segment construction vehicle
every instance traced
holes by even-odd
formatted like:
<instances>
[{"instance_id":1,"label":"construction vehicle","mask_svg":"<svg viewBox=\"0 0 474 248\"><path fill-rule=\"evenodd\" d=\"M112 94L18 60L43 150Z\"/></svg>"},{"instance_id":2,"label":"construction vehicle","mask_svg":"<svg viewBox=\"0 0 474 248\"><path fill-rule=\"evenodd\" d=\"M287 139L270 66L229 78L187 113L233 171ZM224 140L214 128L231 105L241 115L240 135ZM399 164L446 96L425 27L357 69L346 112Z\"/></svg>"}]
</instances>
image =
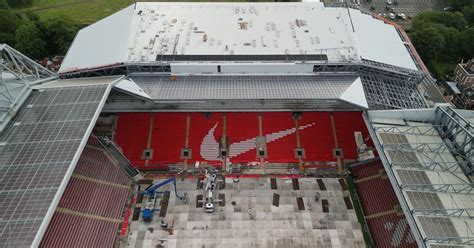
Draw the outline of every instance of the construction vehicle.
<instances>
[{"instance_id":1,"label":"construction vehicle","mask_svg":"<svg viewBox=\"0 0 474 248\"><path fill-rule=\"evenodd\" d=\"M217 187L218 182L219 182L223 181L217 177L219 176L215 173L212 173L207 170L205 171L204 190L204 198L202 201L204 204L204 209L206 213L213 213L215 209L215 203L219 203L223 200L217 199L213 196L217 195L218 185Z\"/></svg>"},{"instance_id":2,"label":"construction vehicle","mask_svg":"<svg viewBox=\"0 0 474 248\"><path fill-rule=\"evenodd\" d=\"M141 193L147 195L147 201L146 201L142 216L144 221L146 222L150 222L151 221L153 217L153 213L156 211L160 211L160 209L159 208L155 208L156 196L157 193L164 193L162 192L156 192L157 189L164 186L172 183L174 186L175 195L178 199L183 200L187 199L186 198L186 193L182 196L178 195L176 182L176 178L172 177L164 181L152 185L145 190L145 191Z\"/></svg>"}]
</instances>

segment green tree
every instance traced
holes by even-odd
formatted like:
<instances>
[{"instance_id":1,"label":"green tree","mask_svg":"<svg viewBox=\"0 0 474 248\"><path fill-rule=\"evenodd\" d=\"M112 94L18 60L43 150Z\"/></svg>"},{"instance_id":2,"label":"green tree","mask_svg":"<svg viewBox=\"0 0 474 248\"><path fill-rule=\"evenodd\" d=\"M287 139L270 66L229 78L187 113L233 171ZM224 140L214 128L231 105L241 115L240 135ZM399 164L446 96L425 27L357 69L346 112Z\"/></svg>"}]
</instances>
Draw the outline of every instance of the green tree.
<instances>
[{"instance_id":1,"label":"green tree","mask_svg":"<svg viewBox=\"0 0 474 248\"><path fill-rule=\"evenodd\" d=\"M16 30L15 35L16 43L15 48L26 55L34 59L39 59L45 57L46 53L46 49L45 48L46 44L41 38L40 32L36 25L33 22L29 21L23 24Z\"/></svg>"},{"instance_id":2,"label":"green tree","mask_svg":"<svg viewBox=\"0 0 474 248\"><path fill-rule=\"evenodd\" d=\"M425 60L435 59L436 60L440 51L444 49L446 43L443 35L440 31L438 27L434 24L427 23L422 27L411 32L411 39L413 43L417 50L420 54Z\"/></svg>"},{"instance_id":3,"label":"green tree","mask_svg":"<svg viewBox=\"0 0 474 248\"><path fill-rule=\"evenodd\" d=\"M474 0L448 0L449 4L456 10L460 10L463 8L461 7L472 5L474 4Z\"/></svg>"},{"instance_id":4,"label":"green tree","mask_svg":"<svg viewBox=\"0 0 474 248\"><path fill-rule=\"evenodd\" d=\"M34 12L30 10L29 10L25 12L24 11L23 18L29 19L28 20L36 23L37 25L40 21L40 19L38 15Z\"/></svg>"},{"instance_id":5,"label":"green tree","mask_svg":"<svg viewBox=\"0 0 474 248\"><path fill-rule=\"evenodd\" d=\"M461 43L461 38L462 36L460 31L452 27L448 28L442 25L439 25L438 28L439 32L443 35L445 42L445 44L443 48L438 52L440 60L451 63L457 63L462 52Z\"/></svg>"},{"instance_id":6,"label":"green tree","mask_svg":"<svg viewBox=\"0 0 474 248\"><path fill-rule=\"evenodd\" d=\"M44 24L43 40L45 40L47 44L46 49L50 55L65 54L71 43L74 38L77 31L77 26L71 19L64 17L59 16L51 19L46 20L43 24Z\"/></svg>"},{"instance_id":7,"label":"green tree","mask_svg":"<svg viewBox=\"0 0 474 248\"><path fill-rule=\"evenodd\" d=\"M14 46L15 43L14 34L16 30L20 24L21 23L17 16L12 13L8 10L4 9L0 9L0 43L6 43L12 46Z\"/></svg>"},{"instance_id":8,"label":"green tree","mask_svg":"<svg viewBox=\"0 0 474 248\"><path fill-rule=\"evenodd\" d=\"M414 29L416 29L422 26L426 23L430 22L444 25L447 27L452 27L457 29L461 31L465 29L467 25L467 23L463 16L461 12L451 12L431 11L428 11L417 14L415 17L412 24Z\"/></svg>"},{"instance_id":9,"label":"green tree","mask_svg":"<svg viewBox=\"0 0 474 248\"><path fill-rule=\"evenodd\" d=\"M15 31L21 23L19 18L14 14L8 10L6 10L2 9L1 11L0 9L0 28L1 26L0 32L5 33L14 33Z\"/></svg>"},{"instance_id":10,"label":"green tree","mask_svg":"<svg viewBox=\"0 0 474 248\"><path fill-rule=\"evenodd\" d=\"M25 7L31 5L33 2L33 0L6 0L9 6L12 7Z\"/></svg>"},{"instance_id":11,"label":"green tree","mask_svg":"<svg viewBox=\"0 0 474 248\"><path fill-rule=\"evenodd\" d=\"M9 7L9 6L6 0L0 0L0 9L7 9L8 11Z\"/></svg>"},{"instance_id":12,"label":"green tree","mask_svg":"<svg viewBox=\"0 0 474 248\"><path fill-rule=\"evenodd\" d=\"M472 27L474 24L474 5L470 5L472 6L466 6L462 8L462 13L467 22L469 22Z\"/></svg>"},{"instance_id":13,"label":"green tree","mask_svg":"<svg viewBox=\"0 0 474 248\"><path fill-rule=\"evenodd\" d=\"M14 46L16 39L15 41L15 36L12 34L4 33L0 33L0 44L6 43L7 44L11 46Z\"/></svg>"},{"instance_id":14,"label":"green tree","mask_svg":"<svg viewBox=\"0 0 474 248\"><path fill-rule=\"evenodd\" d=\"M472 27L470 28L465 30L461 35L461 45L462 57L466 58L467 59L474 58L474 27Z\"/></svg>"}]
</instances>

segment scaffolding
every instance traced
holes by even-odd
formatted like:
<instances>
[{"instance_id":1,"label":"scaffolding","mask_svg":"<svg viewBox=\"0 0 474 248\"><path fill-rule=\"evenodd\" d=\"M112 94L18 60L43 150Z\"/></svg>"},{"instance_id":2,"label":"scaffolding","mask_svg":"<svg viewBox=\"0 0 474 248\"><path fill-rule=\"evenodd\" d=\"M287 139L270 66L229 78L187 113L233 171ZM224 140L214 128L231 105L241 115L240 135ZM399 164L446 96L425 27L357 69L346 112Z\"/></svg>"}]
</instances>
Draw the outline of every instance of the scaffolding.
<instances>
[{"instance_id":1,"label":"scaffolding","mask_svg":"<svg viewBox=\"0 0 474 248\"><path fill-rule=\"evenodd\" d=\"M452 150L457 154L458 154L468 162L465 168L465 173L469 176L473 176L473 166L472 161L474 157L473 146L474 141L472 124L467 120L450 107L445 108L437 108L435 114L435 120L436 128L440 135L443 140L446 140Z\"/></svg>"},{"instance_id":2,"label":"scaffolding","mask_svg":"<svg viewBox=\"0 0 474 248\"><path fill-rule=\"evenodd\" d=\"M418 90L417 86L423 77L419 74L402 72L398 73L394 71L390 71L383 67L377 67L372 65L361 67L360 74L367 100L371 109L414 109L427 107L427 105L422 96Z\"/></svg>"},{"instance_id":3,"label":"scaffolding","mask_svg":"<svg viewBox=\"0 0 474 248\"><path fill-rule=\"evenodd\" d=\"M374 143L379 153L388 176L392 184L415 237L421 247L429 247L433 244L472 245L474 241L474 210L464 203L474 194L474 184L467 178L472 174L473 150L472 127L470 123L452 108L439 106L433 110L421 110L404 113L399 112L392 115L394 119L404 119L406 125L377 124L369 121L369 131L374 139ZM368 114L369 118L381 118L376 115L377 112L384 112L385 117L389 111L374 111L374 115ZM418 194L430 194L432 198L421 198ZM447 222L447 225L433 225L434 222ZM429 178L435 175L439 178L434 182ZM426 111L424 119L420 117L422 111ZM383 134L390 134L395 136L383 136ZM458 229L464 230L459 234ZM414 200L419 205L414 205ZM408 136L414 137L408 140Z\"/></svg>"},{"instance_id":4,"label":"scaffolding","mask_svg":"<svg viewBox=\"0 0 474 248\"><path fill-rule=\"evenodd\" d=\"M31 91L30 86L46 81L57 78L56 74L48 70L6 44L0 44L0 132L4 129L11 117L15 115L22 103L27 97Z\"/></svg>"}]
</instances>

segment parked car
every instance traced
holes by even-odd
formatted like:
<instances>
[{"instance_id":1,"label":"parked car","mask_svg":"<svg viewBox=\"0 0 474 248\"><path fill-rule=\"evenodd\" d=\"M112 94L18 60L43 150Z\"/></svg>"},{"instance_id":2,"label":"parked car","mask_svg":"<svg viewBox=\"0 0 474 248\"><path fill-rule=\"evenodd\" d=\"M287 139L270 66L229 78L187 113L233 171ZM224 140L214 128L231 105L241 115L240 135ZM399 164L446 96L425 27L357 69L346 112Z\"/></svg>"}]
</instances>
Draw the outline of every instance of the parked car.
<instances>
[{"instance_id":1,"label":"parked car","mask_svg":"<svg viewBox=\"0 0 474 248\"><path fill-rule=\"evenodd\" d=\"M405 20L407 19L406 15L403 13L399 13L401 14L396 14L396 18L400 19Z\"/></svg>"}]
</instances>

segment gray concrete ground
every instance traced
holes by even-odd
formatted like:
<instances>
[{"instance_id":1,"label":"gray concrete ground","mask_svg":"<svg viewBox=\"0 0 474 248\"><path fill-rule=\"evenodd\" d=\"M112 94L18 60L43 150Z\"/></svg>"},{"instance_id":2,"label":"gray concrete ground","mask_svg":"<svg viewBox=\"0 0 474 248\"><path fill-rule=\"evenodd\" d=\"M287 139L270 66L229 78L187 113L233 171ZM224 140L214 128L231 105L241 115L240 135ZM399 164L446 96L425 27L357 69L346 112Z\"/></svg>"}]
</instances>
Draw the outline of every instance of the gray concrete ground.
<instances>
[{"instance_id":1,"label":"gray concrete ground","mask_svg":"<svg viewBox=\"0 0 474 248\"><path fill-rule=\"evenodd\" d=\"M403 13L407 16L414 16L418 13L423 11L432 10L441 10L448 5L447 0L391 0L391 2L397 2L397 4L392 4L391 6L394 10L395 13ZM385 8L387 5L387 0L372 0L371 2L367 2L367 0L361 0L361 7L368 10L372 7L371 6L375 7L375 11L379 13L389 13Z\"/></svg>"},{"instance_id":2,"label":"gray concrete ground","mask_svg":"<svg viewBox=\"0 0 474 248\"><path fill-rule=\"evenodd\" d=\"M336 179L322 179L328 189L324 191L320 190L315 178L305 178L299 179L299 190L293 190L292 180L277 179L277 190L271 190L270 179L264 177L260 179L242 179L237 184L227 178L225 189L219 190L218 194L225 194L225 206L217 208L214 213L205 213L202 208L196 208L196 195L203 194L203 190L196 189L197 179L187 179L178 183L178 189L180 193L186 192L188 197L184 202L176 198L172 192L166 216L160 219L156 212L152 223L144 223L141 217L138 221L131 221L129 238L125 247L189 247L280 247L284 248L295 247L365 247L360 226L357 220L354 210L348 210L342 197L349 196L349 191L343 191ZM272 206L274 192L280 195L279 207ZM302 197L304 202L305 210L299 210L297 204L296 197ZM328 200L329 213L323 212L322 203L323 199ZM161 219L170 225L170 230L165 230L160 227ZM316 192L320 193L320 200L315 200ZM173 190L170 186L165 190Z\"/></svg>"}]
</instances>

